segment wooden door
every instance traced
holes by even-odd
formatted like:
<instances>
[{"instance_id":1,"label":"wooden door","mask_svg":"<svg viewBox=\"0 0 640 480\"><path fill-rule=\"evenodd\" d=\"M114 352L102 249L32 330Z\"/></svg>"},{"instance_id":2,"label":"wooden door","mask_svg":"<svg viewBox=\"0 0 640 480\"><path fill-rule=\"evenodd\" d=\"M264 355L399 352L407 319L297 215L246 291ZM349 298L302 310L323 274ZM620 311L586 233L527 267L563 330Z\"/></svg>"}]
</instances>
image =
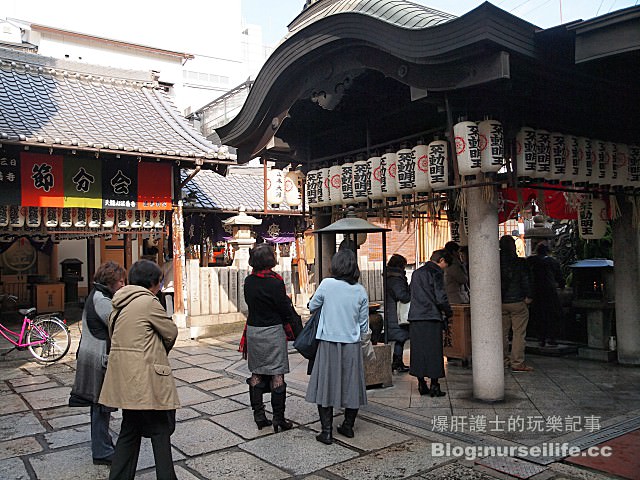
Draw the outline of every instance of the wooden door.
<instances>
[{"instance_id":1,"label":"wooden door","mask_svg":"<svg viewBox=\"0 0 640 480\"><path fill-rule=\"evenodd\" d=\"M101 264L107 261L113 261L124 268L125 266L125 245L123 239L119 239L115 235L109 240L102 238L100 244L100 264Z\"/></svg>"}]
</instances>

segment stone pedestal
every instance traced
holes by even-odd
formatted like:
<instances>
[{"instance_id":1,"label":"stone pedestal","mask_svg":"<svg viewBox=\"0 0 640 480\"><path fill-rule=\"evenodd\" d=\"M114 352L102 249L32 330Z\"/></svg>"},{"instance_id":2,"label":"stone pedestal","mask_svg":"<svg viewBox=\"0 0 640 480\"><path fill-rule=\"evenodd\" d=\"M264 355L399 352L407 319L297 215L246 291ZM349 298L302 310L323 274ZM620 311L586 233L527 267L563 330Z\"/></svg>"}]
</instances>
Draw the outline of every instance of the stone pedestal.
<instances>
[{"instance_id":1,"label":"stone pedestal","mask_svg":"<svg viewBox=\"0 0 640 480\"><path fill-rule=\"evenodd\" d=\"M380 344L373 346L376 356L375 360L369 361L364 360L365 374L365 382L367 386L380 385L384 386L384 387L392 385L392 370L391 366L392 356L392 346L389 344Z\"/></svg>"}]
</instances>

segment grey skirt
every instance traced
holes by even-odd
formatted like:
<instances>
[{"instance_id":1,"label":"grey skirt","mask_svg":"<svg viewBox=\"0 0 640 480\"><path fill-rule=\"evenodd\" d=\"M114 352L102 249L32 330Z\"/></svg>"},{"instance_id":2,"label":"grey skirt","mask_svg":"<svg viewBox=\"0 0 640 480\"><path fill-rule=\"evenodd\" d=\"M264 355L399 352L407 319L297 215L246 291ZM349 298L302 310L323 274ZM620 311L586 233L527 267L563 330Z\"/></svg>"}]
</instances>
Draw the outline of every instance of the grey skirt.
<instances>
[{"instance_id":1,"label":"grey skirt","mask_svg":"<svg viewBox=\"0 0 640 480\"><path fill-rule=\"evenodd\" d=\"M356 409L367 404L366 389L362 354L360 342L347 344L323 341L319 341L318 348L305 399L308 402L327 407Z\"/></svg>"},{"instance_id":2,"label":"grey skirt","mask_svg":"<svg viewBox=\"0 0 640 480\"><path fill-rule=\"evenodd\" d=\"M260 327L247 326L247 352L248 368L251 373L262 375L274 375L285 374L289 372L288 354L286 337L283 325L274 325L276 326Z\"/></svg>"}]
</instances>

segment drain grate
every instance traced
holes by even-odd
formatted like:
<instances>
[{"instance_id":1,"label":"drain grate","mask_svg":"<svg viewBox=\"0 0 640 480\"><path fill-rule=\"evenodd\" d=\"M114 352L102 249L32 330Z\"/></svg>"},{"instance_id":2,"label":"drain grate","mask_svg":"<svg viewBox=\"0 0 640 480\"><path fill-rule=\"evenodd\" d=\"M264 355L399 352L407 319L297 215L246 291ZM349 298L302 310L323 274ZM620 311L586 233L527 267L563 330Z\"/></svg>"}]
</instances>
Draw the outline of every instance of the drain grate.
<instances>
[{"instance_id":1,"label":"drain grate","mask_svg":"<svg viewBox=\"0 0 640 480\"><path fill-rule=\"evenodd\" d=\"M523 479L527 479L546 470L548 468L514 458L508 457L487 457L477 461L475 463L512 476Z\"/></svg>"}]
</instances>

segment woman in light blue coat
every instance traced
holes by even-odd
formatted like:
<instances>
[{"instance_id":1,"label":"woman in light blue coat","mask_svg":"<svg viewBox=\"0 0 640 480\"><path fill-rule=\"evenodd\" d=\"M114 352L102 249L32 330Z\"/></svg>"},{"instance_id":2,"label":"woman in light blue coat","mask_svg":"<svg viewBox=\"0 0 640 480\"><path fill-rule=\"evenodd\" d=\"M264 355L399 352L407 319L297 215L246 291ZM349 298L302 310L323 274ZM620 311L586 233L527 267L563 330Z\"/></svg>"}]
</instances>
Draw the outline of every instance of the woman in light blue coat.
<instances>
[{"instance_id":1,"label":"woman in light blue coat","mask_svg":"<svg viewBox=\"0 0 640 480\"><path fill-rule=\"evenodd\" d=\"M368 332L368 298L364 287L357 282L360 274L354 252L347 250L340 250L334 256L331 263L332 278L327 278L322 281L309 303L309 308L312 312L322 307L316 337L319 341L318 348L306 395L307 402L317 404L322 427L322 431L315 439L328 445L333 442L332 430L333 408L345 408L344 422L337 429L340 434L350 438L354 436L353 428L359 407L367 404L363 361L360 338Z\"/></svg>"}]
</instances>

